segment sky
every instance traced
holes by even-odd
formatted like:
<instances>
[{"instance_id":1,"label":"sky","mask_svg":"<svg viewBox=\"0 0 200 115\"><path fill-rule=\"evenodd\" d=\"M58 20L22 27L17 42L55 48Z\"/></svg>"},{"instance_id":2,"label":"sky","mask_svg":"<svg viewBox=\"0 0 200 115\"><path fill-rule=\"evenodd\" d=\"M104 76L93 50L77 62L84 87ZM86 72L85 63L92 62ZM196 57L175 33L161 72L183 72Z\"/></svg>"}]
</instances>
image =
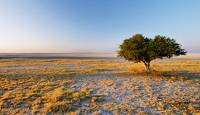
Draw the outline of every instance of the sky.
<instances>
[{"instance_id":1,"label":"sky","mask_svg":"<svg viewBox=\"0 0 200 115\"><path fill-rule=\"evenodd\" d=\"M154 38L153 37L159 34L173 38L185 48L190 53L200 53L200 0L0 0L0 53L54 53L89 52L114 52L118 50L118 46L122 43L124 39L128 38L135 34L139 33L145 36Z\"/></svg>"}]
</instances>

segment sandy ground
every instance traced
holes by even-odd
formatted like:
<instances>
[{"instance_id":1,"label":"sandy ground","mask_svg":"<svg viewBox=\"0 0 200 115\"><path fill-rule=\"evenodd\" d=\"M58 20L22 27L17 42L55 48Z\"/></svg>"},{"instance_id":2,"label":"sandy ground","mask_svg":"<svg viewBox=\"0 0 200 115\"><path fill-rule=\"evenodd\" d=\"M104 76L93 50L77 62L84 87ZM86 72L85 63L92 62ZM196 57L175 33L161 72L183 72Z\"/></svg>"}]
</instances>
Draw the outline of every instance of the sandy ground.
<instances>
[{"instance_id":1,"label":"sandy ground","mask_svg":"<svg viewBox=\"0 0 200 115\"><path fill-rule=\"evenodd\" d=\"M167 112L176 113L182 113L186 112L188 104L191 104L193 107L200 108L200 97L199 99L200 93L200 84L187 81L180 81L165 79L157 77L147 76L146 77L142 76L119 76L111 74L109 73L104 73L97 75L89 75L81 76L76 79L76 83L70 87L77 89L81 89L82 87L86 87L93 90L95 95L105 95L105 99L103 103L100 104L100 108L97 111L97 113L112 115L116 113L126 114L131 113L129 114L139 113L158 114L162 114ZM82 109L88 110L90 108L87 104L83 105Z\"/></svg>"}]
</instances>

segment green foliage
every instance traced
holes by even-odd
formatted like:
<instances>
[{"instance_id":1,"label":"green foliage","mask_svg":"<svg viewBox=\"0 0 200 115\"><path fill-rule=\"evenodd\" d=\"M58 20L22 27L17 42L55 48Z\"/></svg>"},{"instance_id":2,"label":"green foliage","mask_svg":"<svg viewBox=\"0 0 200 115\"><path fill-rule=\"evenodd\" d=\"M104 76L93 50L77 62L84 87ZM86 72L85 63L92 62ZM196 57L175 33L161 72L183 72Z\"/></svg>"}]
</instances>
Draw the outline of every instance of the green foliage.
<instances>
[{"instance_id":1,"label":"green foliage","mask_svg":"<svg viewBox=\"0 0 200 115\"><path fill-rule=\"evenodd\" d=\"M142 62L144 63L146 67L148 72L150 72L150 62L155 59L159 58L161 59L165 57L170 58L174 56L185 55L187 52L183 49L182 49L180 44L178 44L175 40L168 37L158 35L153 39L145 37L141 34L137 34L128 39L125 39L123 43L120 46L120 50L118 53L120 57L124 57L126 60L131 61L138 62Z\"/></svg>"}]
</instances>

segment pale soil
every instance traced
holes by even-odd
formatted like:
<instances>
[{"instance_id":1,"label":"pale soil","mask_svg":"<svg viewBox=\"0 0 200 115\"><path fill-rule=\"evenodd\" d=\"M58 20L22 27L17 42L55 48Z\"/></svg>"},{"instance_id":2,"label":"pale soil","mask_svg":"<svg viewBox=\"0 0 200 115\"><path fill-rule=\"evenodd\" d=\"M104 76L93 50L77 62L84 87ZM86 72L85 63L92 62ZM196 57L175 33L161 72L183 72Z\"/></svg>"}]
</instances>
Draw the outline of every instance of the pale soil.
<instances>
[{"instance_id":1,"label":"pale soil","mask_svg":"<svg viewBox=\"0 0 200 115\"><path fill-rule=\"evenodd\" d=\"M94 90L94 94L105 95L105 101L100 104L100 108L97 113L101 113L113 115L115 112L126 113L140 113L142 112L150 114L162 114L167 112L178 113L183 113L188 111L187 106L191 105L197 109L200 109L200 83L195 83L188 81L179 81L166 79L157 77L147 76L119 76L108 73L102 73L104 74L89 75L81 76L80 78L76 79L76 83L71 86L73 88L79 89L83 87L87 87ZM89 109L91 108L83 106L84 109Z\"/></svg>"}]
</instances>

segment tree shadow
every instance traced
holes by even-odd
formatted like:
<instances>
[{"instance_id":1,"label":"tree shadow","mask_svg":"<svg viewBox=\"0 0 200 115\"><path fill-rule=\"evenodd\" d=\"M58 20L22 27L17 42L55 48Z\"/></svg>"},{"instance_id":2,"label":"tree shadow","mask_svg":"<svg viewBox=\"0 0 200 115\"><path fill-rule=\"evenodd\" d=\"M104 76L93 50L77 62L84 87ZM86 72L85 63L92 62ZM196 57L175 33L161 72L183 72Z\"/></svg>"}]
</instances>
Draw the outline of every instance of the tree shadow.
<instances>
[{"instance_id":1,"label":"tree shadow","mask_svg":"<svg viewBox=\"0 0 200 115\"><path fill-rule=\"evenodd\" d=\"M176 77L177 79L181 78L180 79L195 80L200 80L200 72L196 72L184 71L167 71L165 72L161 72L161 75L165 77Z\"/></svg>"}]
</instances>

